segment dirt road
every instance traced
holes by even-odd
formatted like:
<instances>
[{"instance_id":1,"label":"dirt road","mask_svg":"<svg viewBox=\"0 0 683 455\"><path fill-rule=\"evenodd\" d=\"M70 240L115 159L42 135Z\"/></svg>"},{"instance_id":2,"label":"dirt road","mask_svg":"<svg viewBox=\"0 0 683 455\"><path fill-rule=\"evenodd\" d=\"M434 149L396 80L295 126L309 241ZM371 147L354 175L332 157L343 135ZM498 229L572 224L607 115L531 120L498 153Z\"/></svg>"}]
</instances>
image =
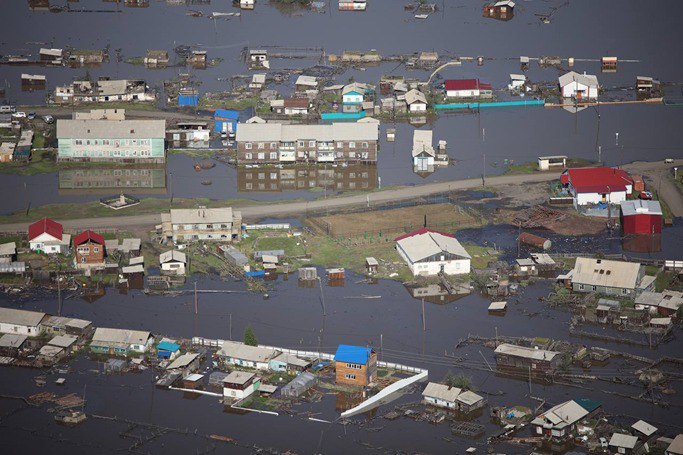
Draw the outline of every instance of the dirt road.
<instances>
[{"instance_id":1,"label":"dirt road","mask_svg":"<svg viewBox=\"0 0 683 455\"><path fill-rule=\"evenodd\" d=\"M671 169L677 165L679 174L683 171L683 159L676 159L673 164L661 162L635 162L623 167L632 175L636 175L640 174L644 176L647 182L658 194L659 198L666 203L674 217L683 217L683 195L674 181Z\"/></svg>"},{"instance_id":2,"label":"dirt road","mask_svg":"<svg viewBox=\"0 0 683 455\"><path fill-rule=\"evenodd\" d=\"M320 211L367 205L371 207L376 205L460 190L469 190L483 187L481 178L432 183L407 187L394 188L371 193L300 202L289 202L238 206L234 208L241 210L244 219L251 221L266 217L277 217L287 215L297 215L315 211ZM677 165L683 167L683 158L672 164L666 164L662 162L653 162L647 163L639 162L624 166L630 172L645 175L651 180L656 188L661 184L661 196L665 199L675 216L683 216L683 202L682 197L671 177L666 178L670 168ZM68 229L79 229L118 228L123 229L152 228L161 222L160 214L141 215L64 220L59 221ZM547 182L559 178L556 172L494 176L486 178L486 186L500 188L527 183ZM26 223L0 225L0 232L20 232L26 229Z\"/></svg>"}]
</instances>

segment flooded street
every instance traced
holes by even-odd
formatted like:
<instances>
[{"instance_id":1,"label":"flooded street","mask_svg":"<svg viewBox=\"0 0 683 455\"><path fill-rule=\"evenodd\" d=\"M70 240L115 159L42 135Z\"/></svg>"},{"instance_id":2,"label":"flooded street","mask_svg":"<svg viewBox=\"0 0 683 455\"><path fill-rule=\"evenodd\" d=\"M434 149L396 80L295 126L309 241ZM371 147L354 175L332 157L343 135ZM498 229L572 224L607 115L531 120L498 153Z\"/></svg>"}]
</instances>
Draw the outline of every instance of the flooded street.
<instances>
[{"instance_id":1,"label":"flooded street","mask_svg":"<svg viewBox=\"0 0 683 455\"><path fill-rule=\"evenodd\" d=\"M569 312L549 309L537 299L550 291L546 281L527 287L520 296L509 299L510 308L504 317L490 316L486 310L489 300L474 294L447 305L426 305L427 332L422 331L420 300L412 299L401 284L384 280L375 285L354 283L363 277L349 275L344 287L323 287L327 316L323 321L319 289L298 287L296 278L276 281L268 301L255 294L200 294L200 315L193 316L191 297L149 297L135 291L125 297L112 290L92 304L77 298L65 298L61 314L93 320L96 325L148 330L171 336L229 338L231 315L233 339L240 339L247 325L252 326L261 344L333 352L338 343L368 344L380 350L380 333L383 337L383 359L428 368L430 381L439 381L449 370L467 373L478 392L488 396L490 406L519 404L534 407L539 403L529 399L526 380L512 380L487 371L487 363L495 366L492 349L475 344L455 349L456 344L469 335L490 336L529 336L532 324L534 336L582 342L568 335ZM66 386L58 393L81 393L87 383L88 413L115 416L171 427L227 435L242 443L256 443L262 447L272 446L280 450L293 449L301 453L346 453L364 451L363 441L390 451L459 452L472 445L478 446L485 441L456 438L450 443L441 438L450 434L447 424L436 426L403 418L393 422L379 418L365 427L382 429L377 433L352 424L347 427L307 421L300 417L226 414L211 396L189 401L179 392L154 388L150 372L109 377L92 373L99 365L84 359L73 366ZM553 403L582 396L602 401L606 413L638 416L655 424L676 426L683 417L680 384L673 385L678 394L668 397L672 407L665 409L642 402L611 398L601 390L635 390L604 382L591 383L590 389L532 383L530 395L543 397ZM116 436L124 427L93 420L63 434L68 439L53 446L55 453L72 453L74 441L94 445L108 454L128 445ZM24 410L4 420L5 426L0 431L4 438L18 430L29 428L45 434L57 434L60 429L43 410ZM588 344L655 358L680 354L680 331L677 327L673 341L651 349L586 340ZM37 373L27 369L3 369L3 394L27 395L35 391L31 378ZM613 359L604 367L594 367L590 373L608 378L633 369L621 359ZM173 447L184 452L206 449L210 442L191 436L178 437ZM334 395L315 407L317 419L336 420ZM22 303L22 308L57 312L56 298L40 299ZM198 289L244 289L240 283L227 283L212 279L199 279ZM417 391L379 409L380 416L397 404L421 400ZM145 448L155 453L175 442L176 436L155 441ZM347 297L366 295L382 295L380 300L351 299ZM486 413L476 420L493 430ZM3 399L3 410L9 411L14 403ZM32 441L37 449L47 442L39 438ZM3 306L15 304L3 297ZM306 409L306 405L297 405L296 410ZM586 328L604 332L601 327ZM514 447L507 453L520 453Z\"/></svg>"},{"instance_id":2,"label":"flooded street","mask_svg":"<svg viewBox=\"0 0 683 455\"><path fill-rule=\"evenodd\" d=\"M0 75L6 82L6 101L13 104L42 104L48 91L87 73L92 77L140 78L159 91L163 81L188 70L200 83L200 93L230 89L230 76L251 74L241 59L243 47L274 46L286 53L288 49L311 48L310 36L326 54L375 49L385 56L431 50L450 56L485 56L484 66L471 62L443 70L438 77L476 77L493 84L495 90L505 88L509 74L519 72L519 56L557 55L576 58L574 70L599 74L601 85L609 89L606 99L634 96L619 94L635 84L635 75L652 75L667 83L666 95L674 100L682 98L680 83L681 61L670 57L666 47L654 43L677 42L681 34L664 8L648 9L646 22L637 7L612 9L608 4L593 5L597 12L589 18L583 16L580 3L526 2L517 7L513 21L500 22L482 18L479 6L446 2L443 10L420 22L398 5L391 7L381 4L358 15L331 10L324 14L304 10L289 16L266 4L226 21L186 16L189 9L205 12L232 10L226 2L177 6L153 1L148 8L130 8L112 3L88 0L70 6L72 10L107 10L115 12L50 12L31 9L24 1L11 2L4 10L9 22L3 37L2 53L36 56L40 47L110 48L110 61L93 68L34 68L48 76L47 91L21 92L19 77L26 67L0 65ZM660 105L607 105L573 114L560 108L499 108L476 113L442 114L431 122L435 140L447 140L449 156L457 162L424 178L412 172L410 152L414 125L383 123L380 129L380 153L375 172L363 178L364 189L501 174L509 163L520 164L535 160L539 155L563 155L597 161L599 145L606 165L619 165L646 157L651 160L681 156L683 110ZM144 196L170 198L171 192L178 198L208 197L214 199L245 198L257 200L318 197L319 190L348 191L354 188L317 181L314 192L265 187L261 190L243 185L236 169L220 164L212 170L195 173L187 156L169 155L164 182L157 182L154 191L139 190L134 182L122 183L123 188ZM96 201L97 196L82 186L75 189L64 183L70 176L52 173L32 176L2 176L0 190L25 188L23 198L5 202L0 209L4 214L26 208L26 198L32 206L61 202ZM175 59L172 49L181 44L200 47L221 62L202 71L182 66L156 70L126 63L124 59L144 55L147 49L167 49ZM350 68L328 84L357 80L376 84L383 74L399 74L427 80L429 73L390 62L361 71ZM556 81L561 72L558 68L541 68L533 61L526 74L532 82ZM321 62L313 59L273 59L271 71L314 66ZM640 62L623 62L616 73L600 73L599 57L609 54ZM536 16L558 7L551 24L542 24ZM126 34L100 34L103 27L125 27ZM293 90L294 77L284 84L272 87L286 94ZM385 129L397 128L396 142L386 142ZM639 19L639 33L623 25ZM120 49L124 61L118 62L113 50ZM349 26L365 31L360 34L348 33ZM576 33L575 21L581 21L582 33ZM150 34L149 23L162 24ZM119 192L118 187L111 187L108 194ZM208 187L200 183L208 179L213 183ZM24 24L28 24L32 33L25 33ZM387 27L377 27L379 18ZM252 114L244 111L242 121ZM569 34L573 39L556 39Z\"/></svg>"}]
</instances>

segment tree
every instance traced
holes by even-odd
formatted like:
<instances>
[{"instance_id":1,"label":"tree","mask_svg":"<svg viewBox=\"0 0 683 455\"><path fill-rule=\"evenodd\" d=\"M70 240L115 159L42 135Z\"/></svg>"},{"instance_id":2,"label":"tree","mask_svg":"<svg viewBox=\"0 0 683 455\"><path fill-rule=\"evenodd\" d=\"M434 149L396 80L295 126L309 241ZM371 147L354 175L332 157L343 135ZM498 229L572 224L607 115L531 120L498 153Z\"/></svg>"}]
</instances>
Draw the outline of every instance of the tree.
<instances>
[{"instance_id":1,"label":"tree","mask_svg":"<svg viewBox=\"0 0 683 455\"><path fill-rule=\"evenodd\" d=\"M258 342L256 337L251 326L247 326L244 333L244 344L252 346L258 346Z\"/></svg>"},{"instance_id":2,"label":"tree","mask_svg":"<svg viewBox=\"0 0 683 455\"><path fill-rule=\"evenodd\" d=\"M444 380L445 384L451 387L456 387L465 390L471 390L472 388L471 378L466 375L461 373L455 374L449 371L446 376Z\"/></svg>"}]
</instances>

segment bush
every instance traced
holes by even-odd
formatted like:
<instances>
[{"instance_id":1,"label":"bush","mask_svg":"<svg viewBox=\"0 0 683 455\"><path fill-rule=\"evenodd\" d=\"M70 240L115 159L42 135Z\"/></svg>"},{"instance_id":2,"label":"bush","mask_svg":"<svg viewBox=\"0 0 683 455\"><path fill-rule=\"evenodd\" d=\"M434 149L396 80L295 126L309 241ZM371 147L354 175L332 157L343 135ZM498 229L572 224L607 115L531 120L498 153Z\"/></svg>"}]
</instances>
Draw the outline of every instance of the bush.
<instances>
[{"instance_id":1,"label":"bush","mask_svg":"<svg viewBox=\"0 0 683 455\"><path fill-rule=\"evenodd\" d=\"M258 346L258 342L253 330L249 325L245 330L244 337L244 344L251 346Z\"/></svg>"}]
</instances>

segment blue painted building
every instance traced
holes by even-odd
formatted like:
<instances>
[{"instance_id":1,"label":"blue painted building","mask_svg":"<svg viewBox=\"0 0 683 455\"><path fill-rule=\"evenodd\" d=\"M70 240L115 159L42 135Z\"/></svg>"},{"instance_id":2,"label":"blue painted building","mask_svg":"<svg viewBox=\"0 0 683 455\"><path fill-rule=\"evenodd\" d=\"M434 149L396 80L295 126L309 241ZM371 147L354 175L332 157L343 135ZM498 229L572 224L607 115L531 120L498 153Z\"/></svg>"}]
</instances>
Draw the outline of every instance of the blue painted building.
<instances>
[{"instance_id":1,"label":"blue painted building","mask_svg":"<svg viewBox=\"0 0 683 455\"><path fill-rule=\"evenodd\" d=\"M214 116L215 126L214 131L218 133L226 133L230 137L234 137L236 133L236 130L239 117L239 111L219 109L214 112Z\"/></svg>"},{"instance_id":2,"label":"blue painted building","mask_svg":"<svg viewBox=\"0 0 683 455\"><path fill-rule=\"evenodd\" d=\"M194 106L194 107L198 106L198 94L194 93L195 94L179 94L178 99L178 105L182 107L183 106Z\"/></svg>"},{"instance_id":3,"label":"blue painted building","mask_svg":"<svg viewBox=\"0 0 683 455\"><path fill-rule=\"evenodd\" d=\"M160 359L172 359L179 354L180 347L178 344L167 341L161 341L157 346L157 357Z\"/></svg>"}]
</instances>

